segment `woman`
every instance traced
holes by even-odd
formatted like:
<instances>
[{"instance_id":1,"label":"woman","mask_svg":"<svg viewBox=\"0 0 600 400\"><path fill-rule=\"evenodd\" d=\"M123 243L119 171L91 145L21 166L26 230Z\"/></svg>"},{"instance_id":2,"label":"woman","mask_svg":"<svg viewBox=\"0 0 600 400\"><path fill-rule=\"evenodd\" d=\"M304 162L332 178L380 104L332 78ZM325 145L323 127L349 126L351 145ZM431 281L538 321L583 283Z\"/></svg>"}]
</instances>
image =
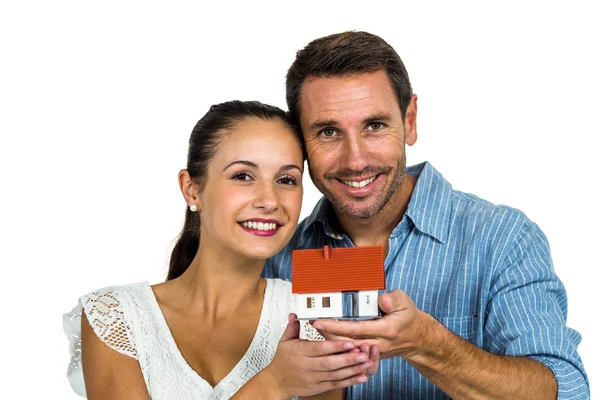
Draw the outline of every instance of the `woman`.
<instances>
[{"instance_id":1,"label":"woman","mask_svg":"<svg viewBox=\"0 0 600 400\"><path fill-rule=\"evenodd\" d=\"M213 106L195 127L190 137L187 168L179 173L179 184L188 207L183 230L173 250L166 282L151 286L147 283L105 288L81 297L78 306L65 316L65 330L71 341L72 359L68 376L75 391L94 399L146 399L251 398L308 396L366 381L366 374L376 368L377 352L364 347L360 351L348 341L309 342L298 339L298 325L295 321L290 283L279 280L263 280L260 276L265 259L279 251L292 236L299 218L302 196L303 153L301 141L282 110L256 102L233 101ZM341 392L332 391L323 396L341 396Z\"/></svg>"}]
</instances>

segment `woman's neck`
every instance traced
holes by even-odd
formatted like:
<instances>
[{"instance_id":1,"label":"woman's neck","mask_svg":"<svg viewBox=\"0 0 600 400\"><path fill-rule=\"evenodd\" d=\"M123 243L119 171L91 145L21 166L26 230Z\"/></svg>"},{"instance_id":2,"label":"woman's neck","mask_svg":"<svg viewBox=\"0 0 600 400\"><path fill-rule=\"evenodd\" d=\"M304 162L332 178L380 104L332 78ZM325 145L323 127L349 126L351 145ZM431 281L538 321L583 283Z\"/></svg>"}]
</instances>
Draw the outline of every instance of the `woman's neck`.
<instances>
[{"instance_id":1,"label":"woman's neck","mask_svg":"<svg viewBox=\"0 0 600 400\"><path fill-rule=\"evenodd\" d=\"M210 248L201 241L199 250L188 269L178 278L170 281L169 298L177 304L191 313L200 315L204 318L219 320L226 318L260 302L262 304L266 283L260 276L265 260L254 260L229 252Z\"/></svg>"}]
</instances>

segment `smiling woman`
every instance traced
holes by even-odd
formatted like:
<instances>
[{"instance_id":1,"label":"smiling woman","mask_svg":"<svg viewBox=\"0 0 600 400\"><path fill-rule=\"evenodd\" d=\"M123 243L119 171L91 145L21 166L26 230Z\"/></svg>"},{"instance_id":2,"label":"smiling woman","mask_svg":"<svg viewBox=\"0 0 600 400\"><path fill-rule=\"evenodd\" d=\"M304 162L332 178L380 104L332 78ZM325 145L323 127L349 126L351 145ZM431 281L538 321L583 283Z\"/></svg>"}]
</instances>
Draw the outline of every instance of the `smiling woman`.
<instances>
[{"instance_id":1,"label":"smiling woman","mask_svg":"<svg viewBox=\"0 0 600 400\"><path fill-rule=\"evenodd\" d=\"M190 264L196 255L199 242L198 235L206 236L202 242L204 246L219 246L227 243L238 247L238 251L267 246L265 258L275 253L291 236L298 221L302 197L302 171L303 164L302 143L296 132L288 123L284 112L276 108L264 106L260 108L243 110L242 101L212 107L205 117L198 122L190 137L187 168L179 173L179 183L187 203L196 206L200 213L187 211L184 227L171 257L168 279L179 277ZM281 233L268 242L263 241L244 248L244 241L252 239L239 230L243 223L262 222L247 217L251 215L277 217L274 222ZM246 232L254 232L258 228L246 228ZM235 222L234 226L229 225L229 221Z\"/></svg>"},{"instance_id":2,"label":"smiling woman","mask_svg":"<svg viewBox=\"0 0 600 400\"><path fill-rule=\"evenodd\" d=\"M267 389L277 398L322 394L322 398L339 398L342 393L339 388L366 381L366 375L376 372L377 352L365 345L358 349L349 341L308 342L298 338L299 326L295 320L290 283L277 279L262 279L260 275L266 258L271 257L290 240L298 223L302 199L303 151L301 141L282 110L256 102L233 101L213 106L194 128L189 141L187 168L179 172L179 184L187 206L184 226L171 257L167 281L151 286L147 282L103 288L81 297L77 306L64 316L65 329L71 344L70 383L78 394L96 399L133 398L185 399L210 398L257 398Z\"/></svg>"}]
</instances>

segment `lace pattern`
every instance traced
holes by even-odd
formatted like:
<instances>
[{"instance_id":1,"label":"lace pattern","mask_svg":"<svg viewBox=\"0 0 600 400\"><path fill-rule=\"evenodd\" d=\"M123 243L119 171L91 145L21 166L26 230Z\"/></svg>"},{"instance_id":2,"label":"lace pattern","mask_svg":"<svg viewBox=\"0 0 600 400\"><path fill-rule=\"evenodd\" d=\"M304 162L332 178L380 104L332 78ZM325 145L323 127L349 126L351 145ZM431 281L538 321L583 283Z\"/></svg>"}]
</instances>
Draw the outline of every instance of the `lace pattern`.
<instances>
[{"instance_id":1,"label":"lace pattern","mask_svg":"<svg viewBox=\"0 0 600 400\"><path fill-rule=\"evenodd\" d=\"M313 327L307 320L300 320L300 338L311 341L324 341L325 339L320 333L320 332Z\"/></svg>"},{"instance_id":2,"label":"lace pattern","mask_svg":"<svg viewBox=\"0 0 600 400\"><path fill-rule=\"evenodd\" d=\"M70 341L71 357L68 375L71 385L76 393L85 397L85 389L81 367L80 328L82 310L84 311L97 336L113 349L129 356L136 358L139 362L149 394L152 398L169 400L198 399L225 399L230 397L251 378L270 363L275 353L280 338L287 324L287 316L293 309L294 304L290 283L277 279L268 279L264 303L256 334L246 354L228 375L213 388L196 373L187 363L179 351L160 310L150 286L147 282L130 285L105 288L82 297L77 306L63 317L65 332Z\"/></svg>"},{"instance_id":3,"label":"lace pattern","mask_svg":"<svg viewBox=\"0 0 600 400\"><path fill-rule=\"evenodd\" d=\"M78 305L74 307L72 311L63 315L63 325L65 333L69 340L71 358L68 366L67 375L75 392L81 396L85 395L81 365L81 316L83 311L97 336L112 349L133 358L137 358L132 334L124 317L123 305L118 292L105 288L83 296L79 300Z\"/></svg>"},{"instance_id":4,"label":"lace pattern","mask_svg":"<svg viewBox=\"0 0 600 400\"><path fill-rule=\"evenodd\" d=\"M124 312L125 307L120 298L119 292L110 290L106 292L101 291L85 296L85 300L82 305L91 326L99 338L112 349L120 353L137 359L131 331L129 324L125 321Z\"/></svg>"}]
</instances>

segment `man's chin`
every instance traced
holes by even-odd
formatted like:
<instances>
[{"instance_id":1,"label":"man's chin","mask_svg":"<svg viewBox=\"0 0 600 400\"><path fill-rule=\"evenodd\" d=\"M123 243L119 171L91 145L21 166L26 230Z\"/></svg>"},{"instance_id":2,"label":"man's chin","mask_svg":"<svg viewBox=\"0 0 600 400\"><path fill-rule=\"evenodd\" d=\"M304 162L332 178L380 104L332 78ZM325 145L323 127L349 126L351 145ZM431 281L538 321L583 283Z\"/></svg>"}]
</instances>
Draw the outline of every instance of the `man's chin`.
<instances>
[{"instance_id":1,"label":"man's chin","mask_svg":"<svg viewBox=\"0 0 600 400\"><path fill-rule=\"evenodd\" d=\"M363 198L362 201L348 202L342 202L340 201L332 203L337 212L341 213L346 217L353 220L367 220L372 218L376 216L380 210L378 206L375 204L368 205L363 202L367 200L367 198ZM363 204L355 204L357 203L361 203Z\"/></svg>"}]
</instances>

